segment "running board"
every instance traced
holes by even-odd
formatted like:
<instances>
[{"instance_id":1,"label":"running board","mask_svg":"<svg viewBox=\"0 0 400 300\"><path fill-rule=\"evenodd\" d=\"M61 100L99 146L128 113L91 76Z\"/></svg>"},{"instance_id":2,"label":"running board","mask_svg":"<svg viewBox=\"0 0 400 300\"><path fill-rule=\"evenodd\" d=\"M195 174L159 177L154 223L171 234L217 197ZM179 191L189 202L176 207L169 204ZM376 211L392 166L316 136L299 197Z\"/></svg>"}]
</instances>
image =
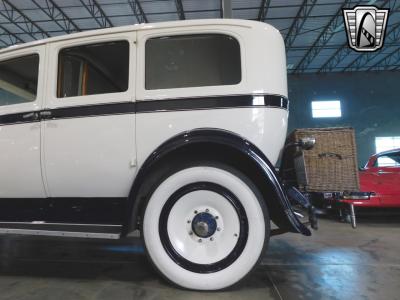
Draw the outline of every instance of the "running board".
<instances>
[{"instance_id":1,"label":"running board","mask_svg":"<svg viewBox=\"0 0 400 300\"><path fill-rule=\"evenodd\" d=\"M0 234L29 235L45 236L64 237L90 238L109 239L119 239L121 235L122 225L109 225L87 224L62 224L56 223L34 222L0 222Z\"/></svg>"}]
</instances>

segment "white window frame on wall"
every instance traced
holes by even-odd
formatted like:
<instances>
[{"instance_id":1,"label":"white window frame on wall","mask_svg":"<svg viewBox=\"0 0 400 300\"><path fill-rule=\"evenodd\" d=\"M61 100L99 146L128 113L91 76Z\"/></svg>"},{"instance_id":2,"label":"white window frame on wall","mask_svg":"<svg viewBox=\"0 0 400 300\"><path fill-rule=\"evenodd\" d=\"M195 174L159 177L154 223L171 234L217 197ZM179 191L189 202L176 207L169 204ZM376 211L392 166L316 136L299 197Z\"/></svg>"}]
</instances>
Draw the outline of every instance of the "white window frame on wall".
<instances>
[{"instance_id":1,"label":"white window frame on wall","mask_svg":"<svg viewBox=\"0 0 400 300\"><path fill-rule=\"evenodd\" d=\"M391 136L387 137L375 137L375 141L376 153L378 153L389 150L400 148L400 136ZM384 157L378 157L378 165L382 167L391 167L398 166L398 164L388 157L382 156Z\"/></svg>"},{"instance_id":2,"label":"white window frame on wall","mask_svg":"<svg viewBox=\"0 0 400 300\"><path fill-rule=\"evenodd\" d=\"M391 136L387 137L375 137L375 141L376 153L377 153L398 148L400 148L400 136Z\"/></svg>"},{"instance_id":3,"label":"white window frame on wall","mask_svg":"<svg viewBox=\"0 0 400 300\"><path fill-rule=\"evenodd\" d=\"M312 116L314 118L338 118L342 117L341 106L341 101L339 100L314 100L311 102Z\"/></svg>"}]
</instances>

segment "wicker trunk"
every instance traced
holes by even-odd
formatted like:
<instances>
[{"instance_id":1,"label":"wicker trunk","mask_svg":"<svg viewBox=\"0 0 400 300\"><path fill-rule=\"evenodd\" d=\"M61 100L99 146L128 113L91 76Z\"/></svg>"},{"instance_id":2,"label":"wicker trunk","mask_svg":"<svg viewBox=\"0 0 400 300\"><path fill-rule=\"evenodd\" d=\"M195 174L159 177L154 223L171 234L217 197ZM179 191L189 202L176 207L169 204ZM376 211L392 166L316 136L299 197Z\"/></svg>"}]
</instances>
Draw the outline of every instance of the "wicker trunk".
<instances>
[{"instance_id":1,"label":"wicker trunk","mask_svg":"<svg viewBox=\"0 0 400 300\"><path fill-rule=\"evenodd\" d=\"M359 183L356 146L355 140L354 129L350 128L313 128L311 129L296 129L288 136L287 143L293 143L305 137L314 137L316 141L314 148L310 150L300 150L295 148L289 148L282 163L282 173L284 178L288 181L294 181L302 191L311 192L350 192L359 190Z\"/></svg>"}]
</instances>

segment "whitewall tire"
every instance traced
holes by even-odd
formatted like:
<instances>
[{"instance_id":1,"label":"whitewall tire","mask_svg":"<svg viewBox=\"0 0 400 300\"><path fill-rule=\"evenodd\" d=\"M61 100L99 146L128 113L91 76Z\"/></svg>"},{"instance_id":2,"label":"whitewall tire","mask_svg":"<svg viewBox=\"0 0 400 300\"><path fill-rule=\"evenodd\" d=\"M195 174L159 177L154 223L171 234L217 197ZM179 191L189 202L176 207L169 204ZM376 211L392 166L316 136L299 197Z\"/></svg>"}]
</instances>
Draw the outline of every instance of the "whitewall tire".
<instances>
[{"instance_id":1,"label":"whitewall tire","mask_svg":"<svg viewBox=\"0 0 400 300\"><path fill-rule=\"evenodd\" d=\"M171 173L160 181L150 197L144 212L142 232L147 253L155 266L167 279L184 288L199 290L215 290L228 287L236 283L249 273L257 263L263 253L269 238L269 219L267 210L260 194L247 177L235 170L219 164L204 163L200 165L183 167Z\"/></svg>"}]
</instances>

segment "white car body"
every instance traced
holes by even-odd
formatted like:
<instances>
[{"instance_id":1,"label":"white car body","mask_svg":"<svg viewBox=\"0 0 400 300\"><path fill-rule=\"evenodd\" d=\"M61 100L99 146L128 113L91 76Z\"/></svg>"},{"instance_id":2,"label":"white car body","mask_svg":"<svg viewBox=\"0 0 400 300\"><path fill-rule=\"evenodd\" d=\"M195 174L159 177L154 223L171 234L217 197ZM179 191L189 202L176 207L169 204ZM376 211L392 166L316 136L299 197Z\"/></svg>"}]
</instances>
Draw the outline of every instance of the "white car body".
<instances>
[{"instance_id":1,"label":"white car body","mask_svg":"<svg viewBox=\"0 0 400 300\"><path fill-rule=\"evenodd\" d=\"M82 118L46 120L39 123L2 126L0 132L1 165L0 174L0 198L80 197L127 197L137 172L149 154L165 141L183 131L205 127L219 128L234 132L249 140L262 150L274 165L277 160L286 136L288 111L279 107L257 107L258 96L269 95L287 96L287 91L284 44L279 32L271 26L263 23L237 20L202 20L195 21L134 25L73 34L15 46L0 51L0 59L4 60L33 53L40 53L40 65L37 100L33 102L0 107L0 115L100 104L236 95L254 95L255 107L207 110L159 112L99 116ZM218 33L231 35L239 41L241 49L242 67L242 82L233 86L216 86L155 90L146 90L144 86L144 45L147 39L164 35L195 34L200 33ZM131 47L130 80L127 92L73 97L62 99L56 97L57 62L58 52L63 47L114 40L127 40Z\"/></svg>"},{"instance_id":2,"label":"white car body","mask_svg":"<svg viewBox=\"0 0 400 300\"><path fill-rule=\"evenodd\" d=\"M268 24L252 21L220 19L144 24L77 33L14 46L0 51L0 233L107 238L121 238L137 228L141 229L149 255L159 270L172 281L182 286L201 290L224 288L238 281L253 268L266 246L270 235L269 218L279 226L276 234L290 231L310 235L310 231L298 220L292 209L285 187L281 184L274 167L284 146L287 128L288 112L285 48L280 32ZM165 235L179 249L178 254L171 254ZM206 64L217 71L208 73L201 66ZM182 190L186 193L180 199L173 196ZM178 203L171 211L166 210L174 200ZM200 61L190 61L190 56L198 54ZM36 63L38 67L37 75L29 69ZM161 48L169 42L170 48ZM168 219L171 212L175 217Z\"/></svg>"}]
</instances>

